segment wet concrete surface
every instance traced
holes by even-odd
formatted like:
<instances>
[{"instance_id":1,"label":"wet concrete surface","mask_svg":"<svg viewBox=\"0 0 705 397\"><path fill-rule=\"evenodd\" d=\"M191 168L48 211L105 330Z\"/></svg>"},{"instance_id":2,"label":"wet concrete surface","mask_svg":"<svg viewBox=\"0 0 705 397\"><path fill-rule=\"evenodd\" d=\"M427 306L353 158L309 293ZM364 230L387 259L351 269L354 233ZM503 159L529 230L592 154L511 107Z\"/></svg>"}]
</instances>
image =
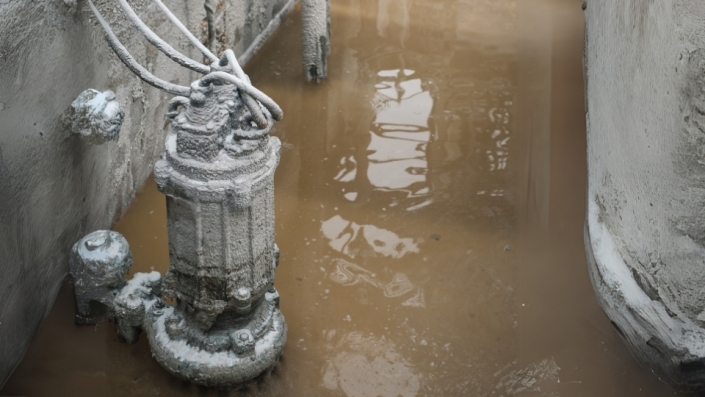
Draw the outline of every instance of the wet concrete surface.
<instances>
[{"instance_id":1,"label":"wet concrete surface","mask_svg":"<svg viewBox=\"0 0 705 397\"><path fill-rule=\"evenodd\" d=\"M332 0L332 47L327 80L317 85L303 82L298 10L286 17L279 31L247 67L254 84L275 99L286 113L273 132L284 144L276 179L277 241L282 254L276 282L290 335L276 372L244 390L227 392L197 387L171 377L151 356L145 337L132 347L118 342L113 323L81 328L73 324L74 302L70 285L66 284L23 361L0 395L55 396L175 395L404 397L417 396L655 396L680 395L634 362L596 302L588 277L583 244L586 169L582 58L583 24L580 0ZM124 234L133 248L133 272L168 269L165 202L151 179L141 190L130 210L114 228Z\"/></svg>"}]
</instances>

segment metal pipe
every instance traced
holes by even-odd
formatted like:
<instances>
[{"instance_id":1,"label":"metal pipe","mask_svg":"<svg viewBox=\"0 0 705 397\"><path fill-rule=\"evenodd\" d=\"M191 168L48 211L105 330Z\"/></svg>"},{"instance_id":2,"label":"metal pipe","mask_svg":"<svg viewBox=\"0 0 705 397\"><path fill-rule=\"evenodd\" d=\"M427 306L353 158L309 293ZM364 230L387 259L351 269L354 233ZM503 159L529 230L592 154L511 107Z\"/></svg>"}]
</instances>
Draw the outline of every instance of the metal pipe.
<instances>
[{"instance_id":1,"label":"metal pipe","mask_svg":"<svg viewBox=\"0 0 705 397\"><path fill-rule=\"evenodd\" d=\"M190 96L190 88L173 84L160 79L155 76L139 64L129 53L126 48L122 45L113 32L108 24L94 5L91 0L87 0L93 12L105 30L105 39L121 61L134 73L141 79L147 83L155 87L163 90L175 95L184 96Z\"/></svg>"},{"instance_id":2,"label":"metal pipe","mask_svg":"<svg viewBox=\"0 0 705 397\"><path fill-rule=\"evenodd\" d=\"M327 57L330 51L330 0L303 0L301 9L302 23L303 68L305 77L309 81L319 82L327 77Z\"/></svg>"}]
</instances>

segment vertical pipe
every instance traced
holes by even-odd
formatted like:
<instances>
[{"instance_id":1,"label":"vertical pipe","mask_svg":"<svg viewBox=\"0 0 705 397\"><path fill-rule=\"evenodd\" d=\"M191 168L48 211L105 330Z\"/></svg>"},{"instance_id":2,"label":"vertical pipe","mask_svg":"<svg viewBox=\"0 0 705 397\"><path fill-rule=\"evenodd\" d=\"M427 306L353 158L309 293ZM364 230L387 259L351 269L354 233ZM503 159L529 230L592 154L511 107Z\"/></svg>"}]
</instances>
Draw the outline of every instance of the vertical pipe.
<instances>
[{"instance_id":1,"label":"vertical pipe","mask_svg":"<svg viewBox=\"0 0 705 397\"><path fill-rule=\"evenodd\" d=\"M327 57L330 50L330 0L302 0L302 30L303 52L303 62L304 74L307 81L319 82L327 77Z\"/></svg>"}]
</instances>

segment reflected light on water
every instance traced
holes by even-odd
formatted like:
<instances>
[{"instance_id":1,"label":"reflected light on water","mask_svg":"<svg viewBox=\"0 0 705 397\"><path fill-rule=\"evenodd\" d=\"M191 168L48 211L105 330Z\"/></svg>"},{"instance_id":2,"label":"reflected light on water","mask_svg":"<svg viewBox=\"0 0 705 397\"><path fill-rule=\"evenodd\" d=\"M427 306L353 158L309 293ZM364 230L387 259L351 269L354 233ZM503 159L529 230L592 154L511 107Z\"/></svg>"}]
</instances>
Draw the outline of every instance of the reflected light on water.
<instances>
[{"instance_id":1,"label":"reflected light on water","mask_svg":"<svg viewBox=\"0 0 705 397\"><path fill-rule=\"evenodd\" d=\"M396 258L401 258L408 253L418 253L419 249L413 238L401 238L393 232L371 225L360 225L343 219L339 214L321 223L321 230L324 236L330 241L329 244L331 248L348 256L354 258L359 255L360 251L370 250L387 257Z\"/></svg>"}]
</instances>

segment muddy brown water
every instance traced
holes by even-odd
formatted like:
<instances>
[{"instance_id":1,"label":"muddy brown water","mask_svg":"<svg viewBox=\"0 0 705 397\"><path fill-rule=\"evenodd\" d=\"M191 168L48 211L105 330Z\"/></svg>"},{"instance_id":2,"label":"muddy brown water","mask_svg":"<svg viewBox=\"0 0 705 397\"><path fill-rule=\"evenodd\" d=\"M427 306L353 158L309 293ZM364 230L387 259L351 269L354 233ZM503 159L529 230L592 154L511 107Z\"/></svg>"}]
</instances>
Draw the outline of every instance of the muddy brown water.
<instances>
[{"instance_id":1,"label":"muddy brown water","mask_svg":"<svg viewBox=\"0 0 705 397\"><path fill-rule=\"evenodd\" d=\"M582 57L583 23L580 0L332 0L332 46L328 80L319 85L305 84L301 69L299 10L287 16L281 28L247 68L254 84L278 101L286 115L273 132L284 144L276 178L277 241L282 253L276 281L289 330L288 341L276 372L244 390L225 392L196 387L169 375L152 358L144 336L134 347L118 342L113 323L83 328L74 325L72 289L66 284L26 356L0 395L53 396L223 396L346 396L350 397L473 396L662 396L678 394L634 362L596 302L588 277L583 245L584 200L586 179ZM131 242L136 271L168 269L165 200L150 179L116 228Z\"/></svg>"}]
</instances>

